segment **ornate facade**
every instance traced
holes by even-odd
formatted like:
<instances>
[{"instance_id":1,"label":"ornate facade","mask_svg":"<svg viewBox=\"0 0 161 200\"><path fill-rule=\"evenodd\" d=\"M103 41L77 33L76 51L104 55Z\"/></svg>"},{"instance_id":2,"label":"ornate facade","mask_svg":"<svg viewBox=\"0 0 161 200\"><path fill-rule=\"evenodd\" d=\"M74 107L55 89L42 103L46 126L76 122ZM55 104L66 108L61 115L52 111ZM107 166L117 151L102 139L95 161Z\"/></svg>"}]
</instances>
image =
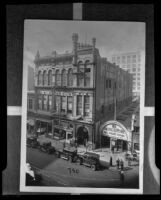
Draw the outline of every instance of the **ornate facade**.
<instances>
[{"instance_id":1,"label":"ornate facade","mask_svg":"<svg viewBox=\"0 0 161 200\"><path fill-rule=\"evenodd\" d=\"M105 58L101 58L99 51L95 46L96 40L94 37L91 45L78 43L78 34L74 33L72 37L73 47L71 53L59 54L55 51L49 56L40 56L39 52L37 52L34 63L35 63L35 107L34 114L35 128L37 131L45 127L47 134L54 138L65 138L67 143L72 139L77 141L78 145L85 144L91 144L94 149L98 145L99 135L99 127L102 119L113 113L114 105L114 99L117 99L118 106L122 105L122 107L130 103L132 95L131 91L132 91L131 85L132 80L128 72L123 71L117 66L108 62Z\"/></svg>"}]
</instances>

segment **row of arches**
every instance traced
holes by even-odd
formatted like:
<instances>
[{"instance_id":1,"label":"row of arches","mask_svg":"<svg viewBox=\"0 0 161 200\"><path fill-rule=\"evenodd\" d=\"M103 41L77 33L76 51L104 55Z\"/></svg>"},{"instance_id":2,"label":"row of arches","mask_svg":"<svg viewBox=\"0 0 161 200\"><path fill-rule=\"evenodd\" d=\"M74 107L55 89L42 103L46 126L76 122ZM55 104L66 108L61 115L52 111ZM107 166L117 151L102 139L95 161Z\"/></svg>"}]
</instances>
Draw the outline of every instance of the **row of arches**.
<instances>
[{"instance_id":1,"label":"row of arches","mask_svg":"<svg viewBox=\"0 0 161 200\"><path fill-rule=\"evenodd\" d=\"M80 86L89 86L90 84L91 73L91 69L89 66L90 61L89 60L84 63L81 61L78 62L78 70L76 74L77 76L77 85ZM56 69L55 74L55 85L60 86L72 86L73 84L73 71L71 68L67 70L66 69L60 70L61 69ZM52 84L52 79L53 75L52 70L46 71L48 70L43 70L45 71L39 71L38 74L37 84L40 85L47 85L51 86Z\"/></svg>"}]
</instances>

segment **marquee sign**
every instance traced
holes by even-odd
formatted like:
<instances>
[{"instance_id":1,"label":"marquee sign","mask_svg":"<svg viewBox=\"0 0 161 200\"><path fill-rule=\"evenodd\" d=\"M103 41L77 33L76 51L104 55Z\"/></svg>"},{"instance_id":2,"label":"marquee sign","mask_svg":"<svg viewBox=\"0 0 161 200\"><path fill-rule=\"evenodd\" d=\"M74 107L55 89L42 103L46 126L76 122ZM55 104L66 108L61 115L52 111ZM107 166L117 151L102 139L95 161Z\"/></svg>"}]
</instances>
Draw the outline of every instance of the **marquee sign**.
<instances>
[{"instance_id":1,"label":"marquee sign","mask_svg":"<svg viewBox=\"0 0 161 200\"><path fill-rule=\"evenodd\" d=\"M126 128L120 123L116 121L109 121L105 123L100 127L100 132L102 135L110 137L115 139L119 139L123 140L128 141L128 132Z\"/></svg>"}]
</instances>

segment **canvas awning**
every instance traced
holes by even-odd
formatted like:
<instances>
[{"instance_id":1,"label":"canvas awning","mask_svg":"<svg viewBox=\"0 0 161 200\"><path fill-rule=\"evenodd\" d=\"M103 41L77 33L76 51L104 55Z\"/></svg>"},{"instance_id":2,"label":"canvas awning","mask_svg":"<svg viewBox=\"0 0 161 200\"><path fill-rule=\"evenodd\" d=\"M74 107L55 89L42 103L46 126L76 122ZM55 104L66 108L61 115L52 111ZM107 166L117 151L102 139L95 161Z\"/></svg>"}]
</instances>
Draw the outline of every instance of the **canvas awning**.
<instances>
[{"instance_id":1,"label":"canvas awning","mask_svg":"<svg viewBox=\"0 0 161 200\"><path fill-rule=\"evenodd\" d=\"M29 119L28 121L27 119L27 124L31 125L32 126L36 125L35 124L33 119Z\"/></svg>"}]
</instances>

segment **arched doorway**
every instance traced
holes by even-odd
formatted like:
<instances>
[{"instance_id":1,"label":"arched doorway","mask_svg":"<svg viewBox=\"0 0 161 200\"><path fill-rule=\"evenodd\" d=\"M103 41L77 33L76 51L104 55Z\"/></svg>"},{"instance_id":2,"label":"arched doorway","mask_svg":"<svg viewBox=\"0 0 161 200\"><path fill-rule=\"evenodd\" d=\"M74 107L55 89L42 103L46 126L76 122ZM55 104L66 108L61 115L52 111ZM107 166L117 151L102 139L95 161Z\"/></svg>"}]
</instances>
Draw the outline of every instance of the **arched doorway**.
<instances>
[{"instance_id":1,"label":"arched doorway","mask_svg":"<svg viewBox=\"0 0 161 200\"><path fill-rule=\"evenodd\" d=\"M88 143L88 129L86 127L82 126L78 128L77 133L77 144L80 145L84 145L85 147L86 143L87 141Z\"/></svg>"}]
</instances>

